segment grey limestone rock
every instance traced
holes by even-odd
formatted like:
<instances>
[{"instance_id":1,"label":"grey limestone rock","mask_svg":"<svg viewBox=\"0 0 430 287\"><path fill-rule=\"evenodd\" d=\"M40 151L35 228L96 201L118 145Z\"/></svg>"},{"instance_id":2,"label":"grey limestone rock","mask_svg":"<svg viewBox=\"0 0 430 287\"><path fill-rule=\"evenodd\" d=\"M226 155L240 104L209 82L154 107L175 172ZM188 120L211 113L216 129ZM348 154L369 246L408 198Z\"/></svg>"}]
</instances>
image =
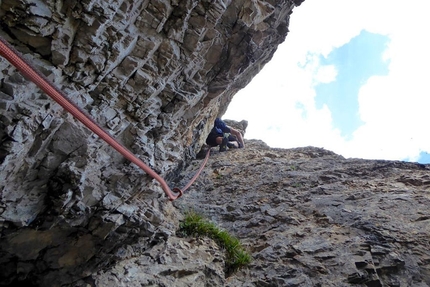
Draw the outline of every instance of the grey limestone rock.
<instances>
[{"instance_id":1,"label":"grey limestone rock","mask_svg":"<svg viewBox=\"0 0 430 287\"><path fill-rule=\"evenodd\" d=\"M323 149L312 147L289 149L273 149L258 140L247 141L245 149L234 149L221 153L214 151L203 174L182 200L174 203L181 210L194 209L240 238L253 255L254 261L247 267L230 277L225 286L430 286L428 237L430 233L428 206L430 202L430 165L394 161L347 159ZM197 163L189 167L189 172L196 168Z\"/></svg>"},{"instance_id":2,"label":"grey limestone rock","mask_svg":"<svg viewBox=\"0 0 430 287\"><path fill-rule=\"evenodd\" d=\"M0 5L0 36L6 40L85 112L127 148L173 185L179 174L201 148L215 118L223 114L234 94L248 83L270 59L288 32L289 16L295 6L292 0L262 1L209 1L205 0L167 1L143 0L132 1L114 0L110 1L88 0L71 1L33 0L1 0ZM59 286L72 283L102 269L121 257L119 252L140 242L140 249L145 250L169 240L176 230L180 213L166 198L159 184L89 131L0 56L0 282L4 285L20 282L49 286ZM191 267L183 270L187 274L200 276L217 269L210 267L206 273Z\"/></svg>"}]
</instances>

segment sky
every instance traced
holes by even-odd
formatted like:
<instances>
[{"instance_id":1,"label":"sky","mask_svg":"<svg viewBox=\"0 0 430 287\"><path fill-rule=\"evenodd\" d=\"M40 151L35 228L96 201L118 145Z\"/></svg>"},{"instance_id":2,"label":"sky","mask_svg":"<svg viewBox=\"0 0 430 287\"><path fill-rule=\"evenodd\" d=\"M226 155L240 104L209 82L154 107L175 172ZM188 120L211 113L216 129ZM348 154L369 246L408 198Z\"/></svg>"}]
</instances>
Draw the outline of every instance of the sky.
<instances>
[{"instance_id":1,"label":"sky","mask_svg":"<svg viewBox=\"0 0 430 287\"><path fill-rule=\"evenodd\" d=\"M290 19L289 33L284 43L279 46L273 58L249 84L235 95L222 119L247 120L248 126L245 139L261 139L272 147L288 148L312 146L328 149L347 158L382 159L430 163L430 43L428 36L430 0L411 0L406 2L399 0L307 0L294 9Z\"/></svg>"}]
</instances>

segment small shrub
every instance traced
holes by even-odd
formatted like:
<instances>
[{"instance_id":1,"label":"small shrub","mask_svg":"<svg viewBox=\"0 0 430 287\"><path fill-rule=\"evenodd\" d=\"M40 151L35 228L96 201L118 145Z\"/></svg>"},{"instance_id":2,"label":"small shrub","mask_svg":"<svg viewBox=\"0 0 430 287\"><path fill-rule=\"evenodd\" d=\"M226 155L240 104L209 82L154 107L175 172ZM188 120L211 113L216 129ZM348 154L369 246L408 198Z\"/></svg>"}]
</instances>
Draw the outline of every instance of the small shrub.
<instances>
[{"instance_id":1,"label":"small shrub","mask_svg":"<svg viewBox=\"0 0 430 287\"><path fill-rule=\"evenodd\" d=\"M292 187L297 188L301 188L302 187L302 183L294 183L293 182Z\"/></svg>"},{"instance_id":2,"label":"small shrub","mask_svg":"<svg viewBox=\"0 0 430 287\"><path fill-rule=\"evenodd\" d=\"M252 257L243 247L238 239L227 232L219 228L213 223L206 220L200 215L195 212L191 211L185 215L185 219L180 223L180 233L187 236L206 236L212 239L221 247L226 250L226 269L228 273L234 272L240 268L247 265L252 261Z\"/></svg>"}]
</instances>

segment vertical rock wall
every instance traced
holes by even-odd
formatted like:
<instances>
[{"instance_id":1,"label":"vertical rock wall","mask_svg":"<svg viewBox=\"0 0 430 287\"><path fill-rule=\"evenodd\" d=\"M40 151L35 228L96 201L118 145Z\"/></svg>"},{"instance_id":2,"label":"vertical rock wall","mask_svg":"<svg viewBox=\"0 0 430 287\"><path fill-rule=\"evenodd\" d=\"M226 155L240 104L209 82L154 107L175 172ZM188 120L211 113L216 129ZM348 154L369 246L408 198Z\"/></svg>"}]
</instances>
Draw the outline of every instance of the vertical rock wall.
<instances>
[{"instance_id":1,"label":"vertical rock wall","mask_svg":"<svg viewBox=\"0 0 430 287\"><path fill-rule=\"evenodd\" d=\"M112 135L171 182L176 174L199 150L215 117L223 114L234 94L248 83L271 57L288 32L289 14L302 1L278 0L161 1L149 0L126 1L68 0L1 0L0 5L0 35L7 40ZM159 186L135 166L128 162L74 119L0 57L0 283L7 284L20 280L35 282L44 286L65 284L86 276L116 258L121 247L140 238L146 238L141 245L142 250L170 236L177 226L176 211L164 196Z\"/></svg>"},{"instance_id":2,"label":"vertical rock wall","mask_svg":"<svg viewBox=\"0 0 430 287\"><path fill-rule=\"evenodd\" d=\"M430 211L430 164L423 164L395 161L347 159L324 149L311 147L288 149L270 148L261 141L251 140L246 142L246 149L213 154L204 171L190 192L184 195L184 200L173 203L184 210L192 209L239 238L252 254L253 262L228 278L221 284L195 286L314 286L335 287L430 286ZM118 278L119 282L134 281L132 276L124 271L131 263L121 262L124 269L116 268L102 274L98 280ZM191 277L199 278L195 269L172 256L169 268L189 271ZM187 254L190 248L178 247L176 254ZM140 270L149 270L144 264L136 264ZM162 266L154 264L153 274ZM214 270L213 263L204 265ZM167 248L174 244L167 241ZM193 286L172 284L171 286ZM206 243L206 250L212 246ZM208 255L199 258L207 260ZM201 250L205 249L197 244Z\"/></svg>"}]
</instances>

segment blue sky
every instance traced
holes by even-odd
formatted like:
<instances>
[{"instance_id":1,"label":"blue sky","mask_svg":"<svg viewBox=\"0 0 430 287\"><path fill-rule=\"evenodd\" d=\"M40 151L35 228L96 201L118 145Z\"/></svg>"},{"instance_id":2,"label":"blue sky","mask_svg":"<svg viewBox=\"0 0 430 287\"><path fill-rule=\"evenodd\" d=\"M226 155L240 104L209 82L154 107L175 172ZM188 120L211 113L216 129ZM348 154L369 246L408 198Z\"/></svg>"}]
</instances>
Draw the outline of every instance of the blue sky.
<instances>
[{"instance_id":1,"label":"blue sky","mask_svg":"<svg viewBox=\"0 0 430 287\"><path fill-rule=\"evenodd\" d=\"M272 147L290 148L311 145L331 150L347 158L359 158L416 161L430 164L430 141L428 108L430 104L430 88L428 84L430 60L430 45L425 36L430 25L430 17L426 14L430 9L430 0L410 0L406 11L403 1L397 0L307 0L295 8L290 20L290 32L285 42L280 45L273 58L251 82L248 86L235 95L223 118L239 120L246 119L249 123L245 138L260 138Z\"/></svg>"},{"instance_id":2,"label":"blue sky","mask_svg":"<svg viewBox=\"0 0 430 287\"><path fill-rule=\"evenodd\" d=\"M325 104L330 109L333 121L333 126L339 129L342 135L348 139L352 137L353 132L363 123L359 116L359 110L358 95L360 87L373 75L388 75L388 62L383 60L383 53L386 49L389 38L384 35L371 33L363 29L359 34L344 45L331 51L327 58L321 55L320 60L321 65L334 65L337 72L336 79L329 83L320 83L315 87L316 95L315 100L317 109L321 109Z\"/></svg>"},{"instance_id":3,"label":"blue sky","mask_svg":"<svg viewBox=\"0 0 430 287\"><path fill-rule=\"evenodd\" d=\"M421 152L417 161L420 163L430 163L430 153L425 152Z\"/></svg>"}]
</instances>

